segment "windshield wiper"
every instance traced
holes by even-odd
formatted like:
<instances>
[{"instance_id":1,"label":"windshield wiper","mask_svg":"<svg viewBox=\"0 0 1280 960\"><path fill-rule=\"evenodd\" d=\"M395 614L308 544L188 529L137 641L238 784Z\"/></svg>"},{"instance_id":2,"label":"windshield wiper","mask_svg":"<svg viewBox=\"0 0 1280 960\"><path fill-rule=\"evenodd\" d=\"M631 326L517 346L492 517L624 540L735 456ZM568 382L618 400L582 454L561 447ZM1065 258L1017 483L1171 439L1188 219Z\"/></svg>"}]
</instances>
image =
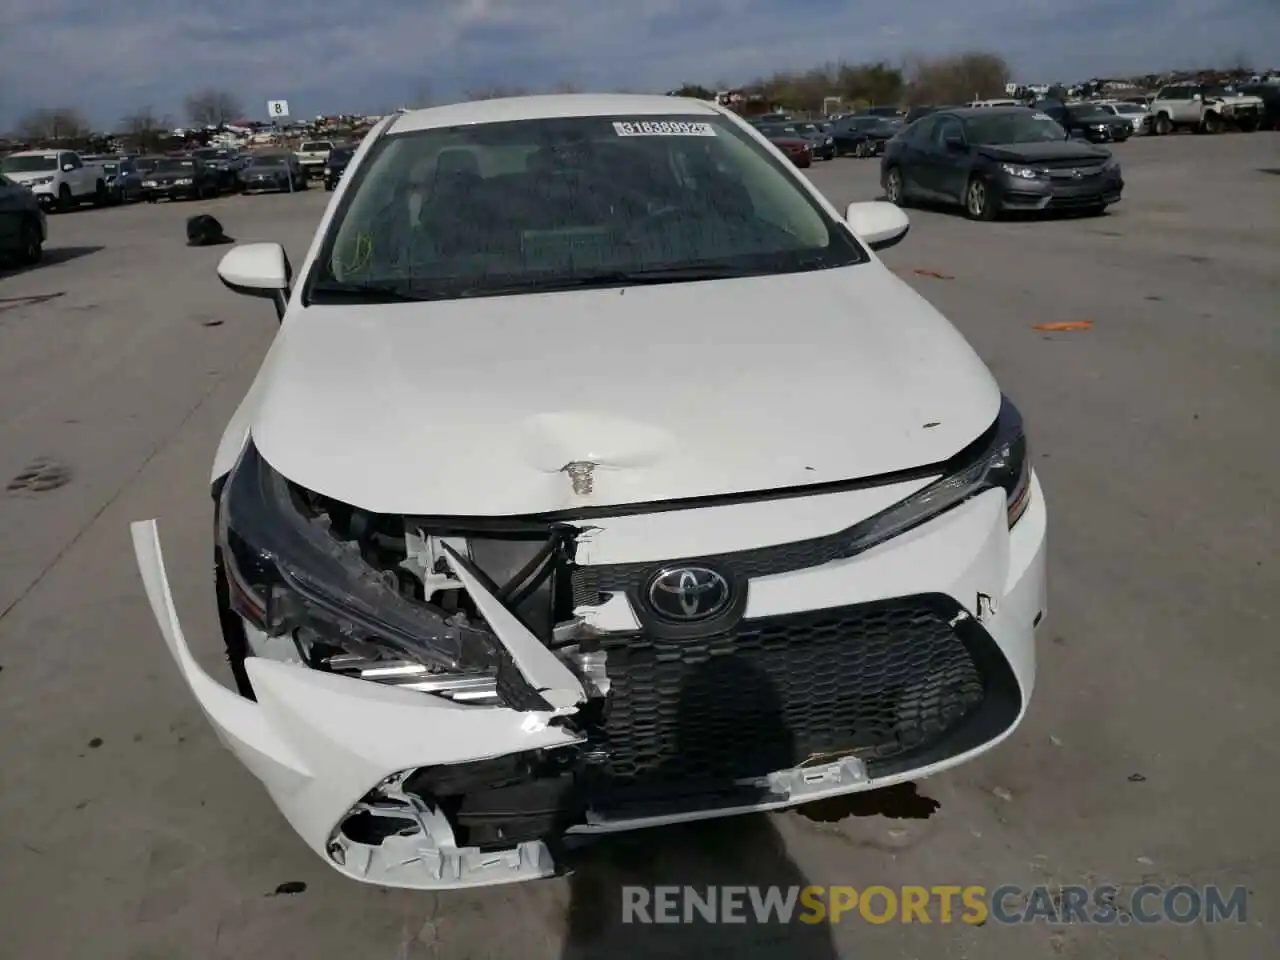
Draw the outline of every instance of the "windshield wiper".
<instances>
[{"instance_id":1,"label":"windshield wiper","mask_svg":"<svg viewBox=\"0 0 1280 960\"><path fill-rule=\"evenodd\" d=\"M478 296L522 292L546 292L603 287L632 286L740 278L755 275L761 271L736 268L708 266L680 266L629 270L605 271L589 274L541 279L532 278L514 283L474 287L463 291L461 296Z\"/></svg>"},{"instance_id":2,"label":"windshield wiper","mask_svg":"<svg viewBox=\"0 0 1280 960\"><path fill-rule=\"evenodd\" d=\"M343 300L369 304L419 302L427 298L416 296L393 284L329 282L317 285L311 289L311 297L335 297Z\"/></svg>"}]
</instances>

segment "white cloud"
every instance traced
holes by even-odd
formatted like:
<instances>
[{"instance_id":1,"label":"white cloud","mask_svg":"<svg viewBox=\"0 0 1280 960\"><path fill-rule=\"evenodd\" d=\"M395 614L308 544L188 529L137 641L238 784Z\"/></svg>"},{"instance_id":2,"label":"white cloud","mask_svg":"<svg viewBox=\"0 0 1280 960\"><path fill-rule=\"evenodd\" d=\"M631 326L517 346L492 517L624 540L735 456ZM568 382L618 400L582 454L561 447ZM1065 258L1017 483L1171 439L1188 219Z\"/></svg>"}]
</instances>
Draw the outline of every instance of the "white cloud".
<instances>
[{"instance_id":1,"label":"white cloud","mask_svg":"<svg viewBox=\"0 0 1280 960\"><path fill-rule=\"evenodd\" d=\"M663 89L683 82L741 81L782 67L802 67L833 60L900 59L908 53L987 48L1006 55L1022 79L1066 79L1097 74L1181 67L1244 55L1263 60L1280 48L1280 15L1265 8L1271 0L1144 0L1128 5L1105 0L971 0L962 10L939 0L901 0L889 5L836 0L639 0L624 5L582 0L439 0L428 7L419 0L285 0L270 6L251 0L225 0L213 6L188 0L138 0L124 11L92 0L6 0L0 10L0 128L35 105L77 105L104 124L144 104L178 115L185 94L210 85L241 95L250 114L259 114L267 98L288 97L298 113L394 107L428 85L441 97L490 82L540 85L567 78L584 85Z\"/></svg>"}]
</instances>

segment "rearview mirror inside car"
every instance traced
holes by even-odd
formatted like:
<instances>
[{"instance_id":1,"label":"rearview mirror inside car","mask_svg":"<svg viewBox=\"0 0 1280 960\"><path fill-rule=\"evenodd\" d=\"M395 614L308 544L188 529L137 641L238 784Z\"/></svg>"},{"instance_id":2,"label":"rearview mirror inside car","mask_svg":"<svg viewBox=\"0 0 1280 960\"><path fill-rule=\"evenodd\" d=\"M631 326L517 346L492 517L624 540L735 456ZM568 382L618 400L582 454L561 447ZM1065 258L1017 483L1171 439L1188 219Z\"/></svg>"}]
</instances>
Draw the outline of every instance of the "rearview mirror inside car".
<instances>
[{"instance_id":1,"label":"rearview mirror inside car","mask_svg":"<svg viewBox=\"0 0 1280 960\"><path fill-rule=\"evenodd\" d=\"M276 309L278 319L282 319L289 299L292 276L292 268L286 253L279 243L255 243L236 246L223 257L217 268L220 280L228 289L244 295L271 299Z\"/></svg>"},{"instance_id":2,"label":"rearview mirror inside car","mask_svg":"<svg viewBox=\"0 0 1280 960\"><path fill-rule=\"evenodd\" d=\"M910 228L909 220L904 210L891 203L875 201L850 203L846 212L846 221L855 234L873 250L879 251L894 246L904 238Z\"/></svg>"}]
</instances>

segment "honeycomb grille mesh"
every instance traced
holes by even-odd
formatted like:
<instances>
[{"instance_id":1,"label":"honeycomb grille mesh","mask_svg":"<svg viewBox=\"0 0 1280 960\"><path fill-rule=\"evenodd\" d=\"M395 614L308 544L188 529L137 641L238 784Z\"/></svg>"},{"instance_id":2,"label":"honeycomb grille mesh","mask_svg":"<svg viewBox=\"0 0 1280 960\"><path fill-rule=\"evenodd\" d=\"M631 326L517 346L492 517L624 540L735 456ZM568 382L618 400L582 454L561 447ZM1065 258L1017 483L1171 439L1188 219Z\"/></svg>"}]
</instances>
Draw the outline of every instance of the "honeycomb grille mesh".
<instances>
[{"instance_id":1,"label":"honeycomb grille mesh","mask_svg":"<svg viewBox=\"0 0 1280 960\"><path fill-rule=\"evenodd\" d=\"M905 598L834 609L743 621L729 632L694 640L659 640L643 634L611 635L604 641L612 687L604 718L607 758L599 772L610 787L623 788L670 783L725 783L796 766L810 759L854 754L868 761L891 760L935 744L983 703L985 682L979 667L938 606L920 598Z\"/></svg>"}]
</instances>

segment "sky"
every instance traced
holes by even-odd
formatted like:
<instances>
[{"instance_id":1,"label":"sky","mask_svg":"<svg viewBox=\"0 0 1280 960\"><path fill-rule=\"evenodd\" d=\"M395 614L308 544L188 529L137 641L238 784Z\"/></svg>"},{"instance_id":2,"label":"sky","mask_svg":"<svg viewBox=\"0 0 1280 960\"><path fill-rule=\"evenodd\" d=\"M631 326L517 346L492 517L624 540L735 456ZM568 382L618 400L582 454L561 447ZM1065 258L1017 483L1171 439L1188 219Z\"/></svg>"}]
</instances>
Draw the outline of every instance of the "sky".
<instances>
[{"instance_id":1,"label":"sky","mask_svg":"<svg viewBox=\"0 0 1280 960\"><path fill-rule=\"evenodd\" d=\"M134 0L123 8L97 0L0 0L0 130L11 129L25 112L44 106L75 106L101 129L146 106L180 123L185 95L212 86L236 94L249 117L265 119L267 99L286 99L295 118L325 113L379 113L430 98L438 102L462 99L465 90L497 85L545 88L568 82L580 88L664 91L684 83L741 84L768 72L835 61L900 60L906 56L980 49L1003 54L1020 82L1048 82L1210 65L1243 59L1256 68L1280 67L1280 8L1280 0L868 0L371 0Z\"/></svg>"}]
</instances>

